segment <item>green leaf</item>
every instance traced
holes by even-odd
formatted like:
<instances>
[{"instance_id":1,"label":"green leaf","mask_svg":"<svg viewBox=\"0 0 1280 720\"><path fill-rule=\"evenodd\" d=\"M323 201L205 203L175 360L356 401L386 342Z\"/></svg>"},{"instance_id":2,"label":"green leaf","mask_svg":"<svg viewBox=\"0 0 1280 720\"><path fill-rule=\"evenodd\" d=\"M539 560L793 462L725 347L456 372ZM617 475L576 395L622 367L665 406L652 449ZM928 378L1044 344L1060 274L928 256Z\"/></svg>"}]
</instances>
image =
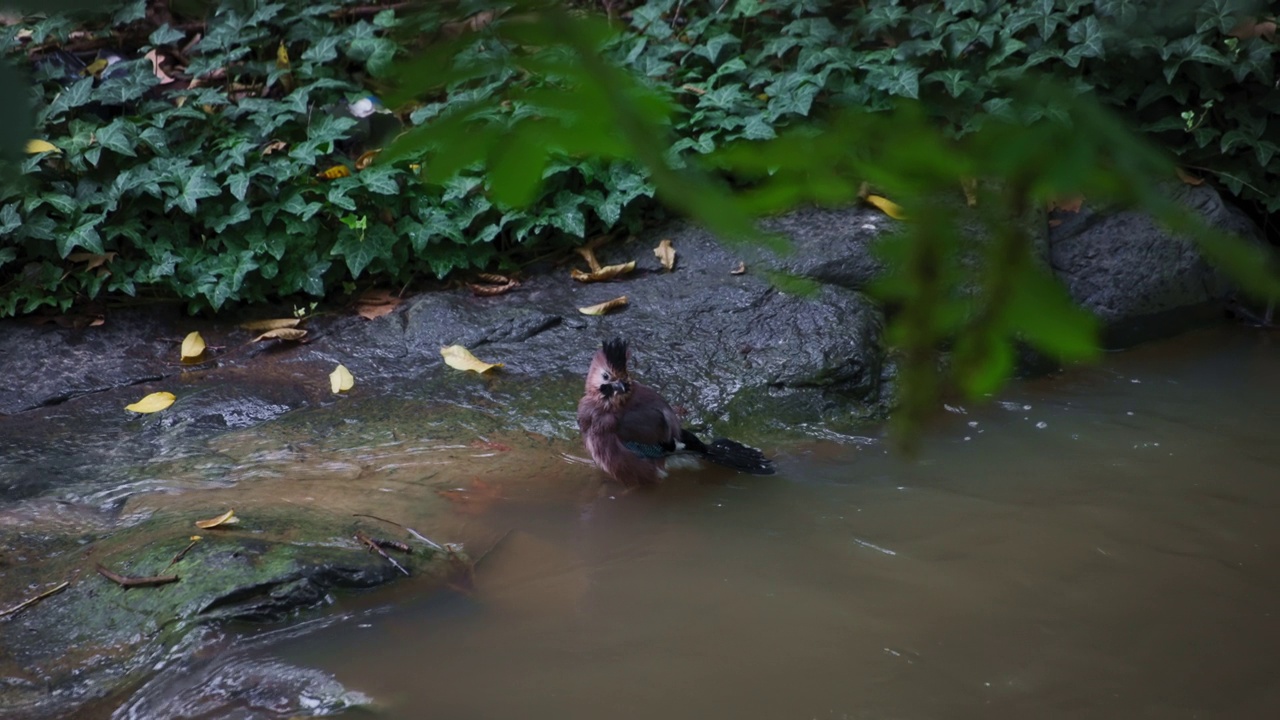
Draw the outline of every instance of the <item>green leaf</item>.
<instances>
[{"instance_id":1,"label":"green leaf","mask_svg":"<svg viewBox=\"0 0 1280 720\"><path fill-rule=\"evenodd\" d=\"M165 212L169 211L176 207L190 215L195 215L199 201L205 198L215 197L221 193L221 188L210 176L207 169L203 165L190 169L180 181L177 192L165 203Z\"/></svg>"},{"instance_id":2,"label":"green leaf","mask_svg":"<svg viewBox=\"0 0 1280 720\"><path fill-rule=\"evenodd\" d=\"M241 201L245 200L250 182L250 176L246 173L238 173L227 177L227 186L233 197Z\"/></svg>"},{"instance_id":3,"label":"green leaf","mask_svg":"<svg viewBox=\"0 0 1280 720\"><path fill-rule=\"evenodd\" d=\"M872 87L883 90L892 95L914 99L918 97L919 72L917 68L893 65L891 66L874 66L868 69L866 83Z\"/></svg>"},{"instance_id":4,"label":"green leaf","mask_svg":"<svg viewBox=\"0 0 1280 720\"><path fill-rule=\"evenodd\" d=\"M65 259L76 247L92 253L103 253L104 249L97 227L102 221L102 217L93 217L76 226L71 232L58 238L57 245L59 256Z\"/></svg>"},{"instance_id":5,"label":"green leaf","mask_svg":"<svg viewBox=\"0 0 1280 720\"><path fill-rule=\"evenodd\" d=\"M135 125L124 118L117 118L109 124L99 129L96 134L97 141L105 148L119 154L136 158L134 130Z\"/></svg>"},{"instance_id":6,"label":"green leaf","mask_svg":"<svg viewBox=\"0 0 1280 720\"><path fill-rule=\"evenodd\" d=\"M527 122L521 124L514 132L510 133L496 146L489 163L489 186L494 200L509 207L522 208L528 206L537 196L549 158L538 123Z\"/></svg>"},{"instance_id":7,"label":"green leaf","mask_svg":"<svg viewBox=\"0 0 1280 720\"><path fill-rule=\"evenodd\" d=\"M1101 354L1098 342L1098 321L1092 314L1075 305L1061 284L1047 272L1037 268L1020 271L1013 279L1014 285L1007 307L1007 318L1012 329L1035 348L1059 360L1070 361L1095 359Z\"/></svg>"},{"instance_id":8,"label":"green leaf","mask_svg":"<svg viewBox=\"0 0 1280 720\"><path fill-rule=\"evenodd\" d=\"M397 195L401 190L398 180L401 171L391 166L375 164L359 172L357 176L364 188L374 193L384 195Z\"/></svg>"},{"instance_id":9,"label":"green leaf","mask_svg":"<svg viewBox=\"0 0 1280 720\"><path fill-rule=\"evenodd\" d=\"M152 32L148 39L152 46L161 46L174 44L186 38L186 33L171 27L168 23L164 23L158 28Z\"/></svg>"},{"instance_id":10,"label":"green leaf","mask_svg":"<svg viewBox=\"0 0 1280 720\"><path fill-rule=\"evenodd\" d=\"M343 258L352 277L357 279L373 261L379 259L390 259L397 238L388 226L376 222L364 233L347 228L343 228L331 252L333 256Z\"/></svg>"},{"instance_id":11,"label":"green leaf","mask_svg":"<svg viewBox=\"0 0 1280 720\"><path fill-rule=\"evenodd\" d=\"M1101 58L1105 56L1104 39L1102 28L1095 16L1090 15L1074 23L1068 30L1067 37L1069 42L1074 43L1074 47L1070 48L1069 53L1076 53L1079 57L1090 58Z\"/></svg>"}]
</instances>

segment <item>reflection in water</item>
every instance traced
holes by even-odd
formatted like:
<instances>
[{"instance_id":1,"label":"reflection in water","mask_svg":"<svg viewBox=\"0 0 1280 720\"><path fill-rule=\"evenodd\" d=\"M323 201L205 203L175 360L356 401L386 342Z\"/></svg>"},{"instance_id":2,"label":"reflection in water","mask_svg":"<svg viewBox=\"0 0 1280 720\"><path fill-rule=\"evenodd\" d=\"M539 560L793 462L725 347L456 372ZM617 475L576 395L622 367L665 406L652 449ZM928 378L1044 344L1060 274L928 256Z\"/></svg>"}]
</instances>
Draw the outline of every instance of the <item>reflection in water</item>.
<instances>
[{"instance_id":1,"label":"reflection in water","mask_svg":"<svg viewBox=\"0 0 1280 720\"><path fill-rule=\"evenodd\" d=\"M321 669L350 689L369 695L385 718L991 718L1272 718L1280 706L1280 446L1273 437L1280 428L1280 352L1261 334L1223 330L1110 358L1104 367L1015 385L997 405L952 408L915 461L892 456L880 442L855 445L814 444L785 453L774 478L714 474L709 483L677 474L657 492L581 494L582 470L559 466L572 491L540 494L513 490L508 477L486 477L508 489L474 521L505 535L479 563L474 594L415 597L405 587L375 597L391 607L269 646L248 657Z\"/></svg>"}]
</instances>

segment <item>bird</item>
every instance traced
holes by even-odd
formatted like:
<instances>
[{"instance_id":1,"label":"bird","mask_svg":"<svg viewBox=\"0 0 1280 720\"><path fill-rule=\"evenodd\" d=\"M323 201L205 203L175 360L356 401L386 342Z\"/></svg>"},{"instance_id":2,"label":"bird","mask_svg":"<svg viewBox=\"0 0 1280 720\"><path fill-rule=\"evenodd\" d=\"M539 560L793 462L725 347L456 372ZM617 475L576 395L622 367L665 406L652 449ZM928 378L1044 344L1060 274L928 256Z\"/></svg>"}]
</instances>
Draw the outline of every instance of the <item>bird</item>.
<instances>
[{"instance_id":1,"label":"bird","mask_svg":"<svg viewBox=\"0 0 1280 720\"><path fill-rule=\"evenodd\" d=\"M658 483L667 476L667 460L678 455L697 457L747 473L765 475L776 472L773 463L758 450L724 438L705 443L689 430L682 428L679 414L658 392L631 379L628 369L628 344L622 337L604 341L592 359L577 412L578 425L587 450L597 465L610 477L628 487Z\"/></svg>"}]
</instances>

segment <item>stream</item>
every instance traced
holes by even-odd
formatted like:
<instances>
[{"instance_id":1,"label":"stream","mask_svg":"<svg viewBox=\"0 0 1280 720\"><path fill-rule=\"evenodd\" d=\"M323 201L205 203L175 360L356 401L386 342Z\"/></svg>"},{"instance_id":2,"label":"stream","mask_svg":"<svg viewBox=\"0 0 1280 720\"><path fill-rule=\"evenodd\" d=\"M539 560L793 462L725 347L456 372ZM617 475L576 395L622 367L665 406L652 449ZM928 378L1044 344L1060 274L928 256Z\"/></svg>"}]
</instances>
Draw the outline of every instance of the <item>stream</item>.
<instances>
[{"instance_id":1,"label":"stream","mask_svg":"<svg viewBox=\"0 0 1280 720\"><path fill-rule=\"evenodd\" d=\"M168 492L146 495L127 511L213 493L237 494L239 506L270 494L412 520L483 546L471 585L433 592L411 578L374 591L342 594L320 616L290 625L211 627L173 654L147 683L84 716L114 718L266 719L327 714L352 718L793 718L889 720L903 718L1275 718L1280 707L1280 334L1222 326L1110 356L1098 365L1015 383L987 405L951 401L914 458L904 458L880 435L838 436L815 429L813 440L778 448L778 475L760 478L717 471L674 474L659 490L624 493L575 460L577 443L553 440L508 450L497 439L455 444L333 424L308 449L276 442L257 430L219 441L211 458L188 459L188 476L167 468ZM434 492L449 501L425 516L405 501L449 452L479 459L468 485Z\"/></svg>"}]
</instances>

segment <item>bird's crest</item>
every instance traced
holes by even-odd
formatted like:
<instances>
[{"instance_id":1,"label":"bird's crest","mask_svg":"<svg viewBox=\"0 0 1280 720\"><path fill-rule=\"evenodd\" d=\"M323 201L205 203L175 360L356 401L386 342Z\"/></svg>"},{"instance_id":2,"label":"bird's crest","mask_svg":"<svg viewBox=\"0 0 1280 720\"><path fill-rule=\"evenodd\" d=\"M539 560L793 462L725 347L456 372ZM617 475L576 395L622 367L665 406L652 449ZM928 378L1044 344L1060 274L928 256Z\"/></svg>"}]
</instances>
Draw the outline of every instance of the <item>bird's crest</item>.
<instances>
[{"instance_id":1,"label":"bird's crest","mask_svg":"<svg viewBox=\"0 0 1280 720\"><path fill-rule=\"evenodd\" d=\"M611 368L617 372L625 372L627 367L627 342L621 338L614 338L603 343L603 353L606 361Z\"/></svg>"}]
</instances>

